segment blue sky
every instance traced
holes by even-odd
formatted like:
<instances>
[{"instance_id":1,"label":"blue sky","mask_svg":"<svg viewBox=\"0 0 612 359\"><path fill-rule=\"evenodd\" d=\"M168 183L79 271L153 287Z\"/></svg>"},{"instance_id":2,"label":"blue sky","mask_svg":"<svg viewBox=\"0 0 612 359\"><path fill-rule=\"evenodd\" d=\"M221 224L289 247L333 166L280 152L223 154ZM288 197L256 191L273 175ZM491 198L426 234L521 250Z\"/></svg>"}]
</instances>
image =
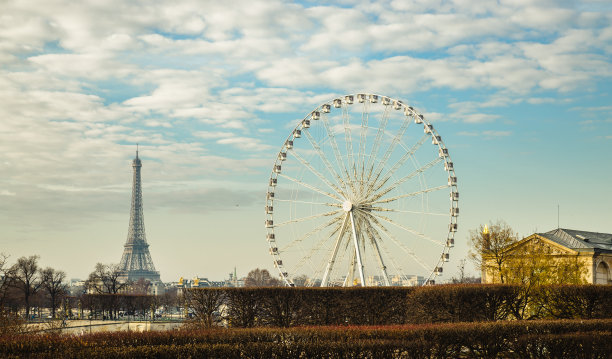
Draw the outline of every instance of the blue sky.
<instances>
[{"instance_id":1,"label":"blue sky","mask_svg":"<svg viewBox=\"0 0 612 359\"><path fill-rule=\"evenodd\" d=\"M277 152L294 125L315 107L340 95L363 92L385 94L415 107L433 123L444 138L455 163L461 195L458 240L445 278L450 278L460 259L466 258L468 230L501 218L523 235L557 228L557 205L561 227L612 233L612 169L607 158L612 146L612 6L609 1L343 1L335 2L233 1L224 3L209 1L107 1L102 5L94 1L9 1L0 2L0 249L13 260L23 255L40 254L42 264L65 270L70 277L86 277L97 262L118 263L127 234L131 189L131 160L139 142L143 167L145 225L153 259L164 281L197 275L221 280L236 266L242 276L255 267L272 269L262 224L266 184Z\"/></svg>"}]
</instances>

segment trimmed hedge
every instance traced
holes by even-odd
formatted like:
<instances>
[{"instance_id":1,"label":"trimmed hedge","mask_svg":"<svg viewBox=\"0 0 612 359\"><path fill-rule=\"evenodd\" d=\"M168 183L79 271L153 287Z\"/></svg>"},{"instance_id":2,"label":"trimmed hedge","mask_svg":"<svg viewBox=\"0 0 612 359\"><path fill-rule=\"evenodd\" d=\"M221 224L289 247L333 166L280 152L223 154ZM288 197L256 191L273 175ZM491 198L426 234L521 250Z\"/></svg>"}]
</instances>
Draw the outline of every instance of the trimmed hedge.
<instances>
[{"instance_id":1,"label":"trimmed hedge","mask_svg":"<svg viewBox=\"0 0 612 359\"><path fill-rule=\"evenodd\" d=\"M562 286L550 286L541 288L535 296L537 305L541 307L545 317L550 318L568 319L573 318L591 319L596 318L612 318L612 286L608 285L564 285Z\"/></svg>"},{"instance_id":2,"label":"trimmed hedge","mask_svg":"<svg viewBox=\"0 0 612 359\"><path fill-rule=\"evenodd\" d=\"M263 326L284 327L312 325L393 325L415 323L476 322L522 319L516 316L516 307L528 299L532 319L577 319L612 318L612 286L592 285L568 285L539 287L531 291L529 299L519 285L486 285L470 284L415 287L300 288L279 287L261 288L208 288L187 290L185 297L193 299L187 303L198 318L210 318L212 313L220 313L219 319L224 319L229 327L259 327ZM214 295L218 300L207 300Z\"/></svg>"},{"instance_id":3,"label":"trimmed hedge","mask_svg":"<svg viewBox=\"0 0 612 359\"><path fill-rule=\"evenodd\" d=\"M36 335L7 336L0 338L0 358L134 358L299 358L609 358L612 351L612 319L602 320L568 320L456 323L397 326L350 326L279 328L220 329L134 333L126 332L100 333L80 336Z\"/></svg>"},{"instance_id":4,"label":"trimmed hedge","mask_svg":"<svg viewBox=\"0 0 612 359\"><path fill-rule=\"evenodd\" d=\"M509 319L511 311L511 303L517 300L518 291L516 286L508 285L450 285L446 286L436 286L420 287L413 291L407 299L407 305L410 309L407 313L407 322L418 323L493 321Z\"/></svg>"}]
</instances>

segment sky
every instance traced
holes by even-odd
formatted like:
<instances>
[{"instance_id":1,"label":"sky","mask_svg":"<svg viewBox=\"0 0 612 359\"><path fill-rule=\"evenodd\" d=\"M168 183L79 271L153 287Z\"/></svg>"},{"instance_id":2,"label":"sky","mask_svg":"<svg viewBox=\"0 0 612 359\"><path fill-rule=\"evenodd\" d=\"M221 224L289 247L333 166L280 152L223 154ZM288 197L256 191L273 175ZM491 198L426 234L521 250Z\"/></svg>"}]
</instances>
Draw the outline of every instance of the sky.
<instances>
[{"instance_id":1,"label":"sky","mask_svg":"<svg viewBox=\"0 0 612 359\"><path fill-rule=\"evenodd\" d=\"M293 127L317 106L341 95L363 92L383 94L403 101L425 115L443 137L454 162L461 196L456 243L444 278L449 280L468 251L469 230L491 221L504 220L522 236L562 228L612 233L612 167L608 158L612 143L612 3L605 0L567 1L498 0L293 2L270 0L228 1L38 1L0 0L0 250L13 262L21 256L40 255L40 265L64 270L70 278L86 278L97 263L119 263L127 235L132 181L131 161L139 144L142 169L145 228L152 258L164 282L199 276L221 281L235 268L240 277L255 268L273 269L263 224L266 187L276 155Z\"/></svg>"}]
</instances>

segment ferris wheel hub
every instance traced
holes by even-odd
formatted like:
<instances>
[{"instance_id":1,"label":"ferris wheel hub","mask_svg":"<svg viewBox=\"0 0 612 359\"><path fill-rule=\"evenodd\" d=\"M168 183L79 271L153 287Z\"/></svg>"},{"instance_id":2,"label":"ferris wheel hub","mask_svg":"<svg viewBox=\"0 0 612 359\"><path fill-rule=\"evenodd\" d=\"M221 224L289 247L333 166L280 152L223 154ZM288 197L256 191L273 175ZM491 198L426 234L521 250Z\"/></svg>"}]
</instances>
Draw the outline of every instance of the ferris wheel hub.
<instances>
[{"instance_id":1,"label":"ferris wheel hub","mask_svg":"<svg viewBox=\"0 0 612 359\"><path fill-rule=\"evenodd\" d=\"M342 207L345 212L349 212L353 209L353 205L352 202L347 200L343 203Z\"/></svg>"}]
</instances>

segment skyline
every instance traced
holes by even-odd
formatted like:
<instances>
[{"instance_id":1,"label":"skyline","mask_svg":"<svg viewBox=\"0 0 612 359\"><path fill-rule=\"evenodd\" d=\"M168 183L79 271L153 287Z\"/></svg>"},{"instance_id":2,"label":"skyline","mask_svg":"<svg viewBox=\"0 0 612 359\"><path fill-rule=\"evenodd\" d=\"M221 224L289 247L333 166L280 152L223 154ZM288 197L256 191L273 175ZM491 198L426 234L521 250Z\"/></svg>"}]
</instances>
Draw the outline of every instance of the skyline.
<instances>
[{"instance_id":1,"label":"skyline","mask_svg":"<svg viewBox=\"0 0 612 359\"><path fill-rule=\"evenodd\" d=\"M265 238L264 211L267 183L274 160L291 129L318 105L347 93L377 93L399 99L425 115L441 134L453 158L461 196L456 243L442 280L450 279L467 252L468 230L502 218L522 236L557 228L557 205L561 228L612 233L612 171L605 157L612 147L612 4L605 1L563 1L435 2L355 1L327 2L238 1L227 4L187 1L170 4L145 2L71 3L61 1L7 2L0 4L0 135L0 252L10 255L11 263L20 256L41 255L40 264L66 271L69 277L86 278L96 263L119 263L128 232L132 173L131 163L138 143L142 162L144 220L151 256L164 282L197 275L215 280L225 279L236 265L240 276L257 267L274 271Z\"/></svg>"}]
</instances>

